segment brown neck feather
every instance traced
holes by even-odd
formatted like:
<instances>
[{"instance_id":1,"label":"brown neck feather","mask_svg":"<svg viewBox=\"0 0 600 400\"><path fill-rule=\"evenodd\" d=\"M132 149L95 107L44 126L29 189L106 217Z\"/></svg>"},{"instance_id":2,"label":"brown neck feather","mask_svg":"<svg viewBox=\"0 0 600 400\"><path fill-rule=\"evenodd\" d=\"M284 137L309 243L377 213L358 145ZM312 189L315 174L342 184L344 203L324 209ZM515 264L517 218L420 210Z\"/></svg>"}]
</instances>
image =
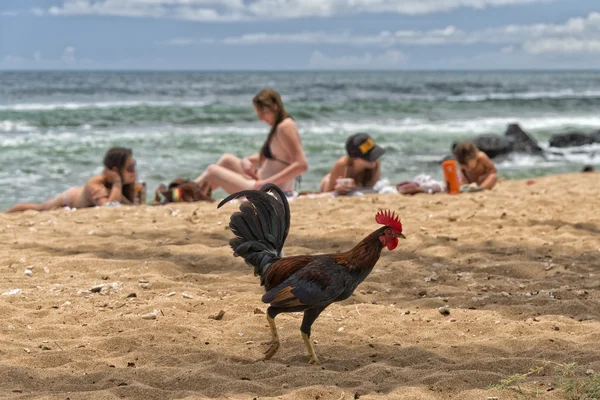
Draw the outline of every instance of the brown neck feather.
<instances>
[{"instance_id":1,"label":"brown neck feather","mask_svg":"<svg viewBox=\"0 0 600 400\"><path fill-rule=\"evenodd\" d=\"M352 270L371 270L377 262L384 246L379 239L382 233L381 230L377 230L366 237L353 248L345 253L341 253L340 255L344 260L346 265Z\"/></svg>"}]
</instances>

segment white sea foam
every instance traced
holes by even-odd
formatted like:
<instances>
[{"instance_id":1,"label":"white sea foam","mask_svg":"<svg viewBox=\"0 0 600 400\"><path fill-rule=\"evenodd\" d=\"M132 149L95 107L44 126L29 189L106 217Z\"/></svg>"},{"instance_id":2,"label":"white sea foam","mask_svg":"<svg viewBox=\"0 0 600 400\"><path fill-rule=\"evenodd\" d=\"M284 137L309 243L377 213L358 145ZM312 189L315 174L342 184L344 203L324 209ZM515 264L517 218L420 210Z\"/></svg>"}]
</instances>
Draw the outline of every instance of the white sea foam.
<instances>
[{"instance_id":1,"label":"white sea foam","mask_svg":"<svg viewBox=\"0 0 600 400\"><path fill-rule=\"evenodd\" d=\"M579 91L571 89L564 89L553 91L512 92L503 92L464 94L452 96L447 96L440 94L404 94L385 92L371 92L363 90L359 97L363 99L373 98L405 100L430 101L479 102L493 100L521 100L554 99L574 99L581 98L585 99L600 98L600 90L589 90ZM216 96L209 96L203 99L179 101L175 100L164 100L160 101L146 100L138 100L91 102L32 103L5 104L0 106L0 110L17 111L37 111L90 109L97 108L103 109L110 108L122 108L146 106L155 107L181 106L188 107L203 107L216 101ZM336 101L347 99L342 94ZM335 104L336 99L332 97L330 101ZM293 99L294 95L289 97Z\"/></svg>"},{"instance_id":2,"label":"white sea foam","mask_svg":"<svg viewBox=\"0 0 600 400\"><path fill-rule=\"evenodd\" d=\"M117 108L139 107L142 106L161 107L176 106L201 107L210 103L206 101L121 101L108 101L110 102L72 103L28 103L8 105L0 105L0 111L35 111L66 110L91 109L98 108L102 109Z\"/></svg>"},{"instance_id":3,"label":"white sea foam","mask_svg":"<svg viewBox=\"0 0 600 400\"><path fill-rule=\"evenodd\" d=\"M600 116L593 115L583 115L581 116L563 116L557 117L551 116L529 117L494 117L450 120L432 121L412 118L393 120L345 122L332 121L323 123L324 122L310 121L300 125L304 131L316 134L329 134L342 133L347 134L362 131L374 133L390 133L402 135L419 134L427 134L434 136L472 135L492 133L503 134L508 124L517 123L527 132L543 131L559 132L570 129L594 130L600 128Z\"/></svg>"},{"instance_id":4,"label":"white sea foam","mask_svg":"<svg viewBox=\"0 0 600 400\"><path fill-rule=\"evenodd\" d=\"M490 100L525 100L548 99L565 99L588 98L600 98L600 90L596 90L576 91L572 89L564 89L566 90L551 91L529 92L501 93L475 94L467 94L447 97L446 99L450 101L480 102Z\"/></svg>"},{"instance_id":5,"label":"white sea foam","mask_svg":"<svg viewBox=\"0 0 600 400\"><path fill-rule=\"evenodd\" d=\"M584 146L575 148L565 149L550 148L550 152L545 153L544 155L512 154L504 160L496 164L500 170L516 170L543 169L571 165L578 165L589 164L596 165L600 164L600 144Z\"/></svg>"},{"instance_id":6,"label":"white sea foam","mask_svg":"<svg viewBox=\"0 0 600 400\"><path fill-rule=\"evenodd\" d=\"M30 132L36 129L30 125L23 121L2 120L0 123L0 133L13 133Z\"/></svg>"},{"instance_id":7,"label":"white sea foam","mask_svg":"<svg viewBox=\"0 0 600 400\"><path fill-rule=\"evenodd\" d=\"M550 134L572 130L589 131L600 129L600 116L592 115L573 116L507 117L494 117L433 121L416 118L352 121L299 121L298 125L304 140L317 141L322 144L338 143L340 138L358 132L367 132L382 137L391 142L398 138L408 137L414 135L423 135L428 138L450 138L492 133L502 135L508 124L517 122L526 132L530 132L539 140L547 140ZM256 137L261 140L268 128L261 122L251 122L226 125L209 124L190 126L160 126L133 128L94 128L88 125L77 128L57 128L43 129L32 126L23 121L0 120L0 133L23 133L17 137L10 136L0 137L0 145L7 145L9 141L16 145L26 141L37 140L48 142L71 140L91 142L103 141L107 139L131 140L143 138L158 139L168 133L174 134L178 137L183 136L194 137L203 143L226 140L227 137Z\"/></svg>"}]
</instances>

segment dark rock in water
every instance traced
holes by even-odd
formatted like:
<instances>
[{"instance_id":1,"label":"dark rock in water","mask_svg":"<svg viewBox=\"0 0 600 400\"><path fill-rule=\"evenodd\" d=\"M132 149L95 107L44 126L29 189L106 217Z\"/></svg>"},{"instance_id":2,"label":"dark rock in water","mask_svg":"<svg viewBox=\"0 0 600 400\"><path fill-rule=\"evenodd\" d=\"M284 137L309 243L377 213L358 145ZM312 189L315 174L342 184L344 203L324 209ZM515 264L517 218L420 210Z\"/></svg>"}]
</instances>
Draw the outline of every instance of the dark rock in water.
<instances>
[{"instance_id":1,"label":"dark rock in water","mask_svg":"<svg viewBox=\"0 0 600 400\"><path fill-rule=\"evenodd\" d=\"M556 134L551 137L549 144L552 147L562 148L569 147L575 147L587 145L595 143L600 143L600 131L596 131L587 134L579 132L569 132L561 134Z\"/></svg>"},{"instance_id":2,"label":"dark rock in water","mask_svg":"<svg viewBox=\"0 0 600 400\"><path fill-rule=\"evenodd\" d=\"M516 152L520 152L532 154L539 154L544 153L542 149L533 138L528 135L518 124L509 124L505 133L505 137L512 141L513 144L512 151Z\"/></svg>"},{"instance_id":3,"label":"dark rock in water","mask_svg":"<svg viewBox=\"0 0 600 400\"><path fill-rule=\"evenodd\" d=\"M473 141L477 148L487 154L489 158L494 158L498 156L510 153L513 149L513 142L507 138L502 136L489 134L490 135L483 135L476 137Z\"/></svg>"},{"instance_id":4,"label":"dark rock in water","mask_svg":"<svg viewBox=\"0 0 600 400\"><path fill-rule=\"evenodd\" d=\"M500 161L507 158L510 153L517 152L532 154L544 154L543 150L532 137L528 134L517 124L509 124L504 136L489 134L477 136L471 140L477 147L480 150L496 161ZM454 159L453 155L445 157L440 163L448 159ZM452 153L458 143L454 142L451 146ZM600 142L600 130L597 134Z\"/></svg>"},{"instance_id":5,"label":"dark rock in water","mask_svg":"<svg viewBox=\"0 0 600 400\"><path fill-rule=\"evenodd\" d=\"M592 138L594 144L595 143L600 143L600 130L592 133L590 133L590 137Z\"/></svg>"},{"instance_id":6,"label":"dark rock in water","mask_svg":"<svg viewBox=\"0 0 600 400\"><path fill-rule=\"evenodd\" d=\"M550 141L550 146L555 147L574 147L592 144L594 141L593 137L579 132L568 132L570 133L559 134L553 135Z\"/></svg>"},{"instance_id":7,"label":"dark rock in water","mask_svg":"<svg viewBox=\"0 0 600 400\"><path fill-rule=\"evenodd\" d=\"M594 143L594 140L592 136L577 132L568 132L570 133L557 134L553 135L548 143L552 147L564 148L565 147L574 147L586 145Z\"/></svg>"}]
</instances>

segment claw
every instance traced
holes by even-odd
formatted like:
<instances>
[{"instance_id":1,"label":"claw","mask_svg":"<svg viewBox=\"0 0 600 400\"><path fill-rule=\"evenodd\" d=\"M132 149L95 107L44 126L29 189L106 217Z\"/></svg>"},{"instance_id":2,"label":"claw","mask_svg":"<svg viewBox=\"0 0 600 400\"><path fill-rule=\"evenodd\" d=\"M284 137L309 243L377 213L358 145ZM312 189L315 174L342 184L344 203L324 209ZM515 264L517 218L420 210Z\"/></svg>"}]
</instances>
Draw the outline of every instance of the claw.
<instances>
[{"instance_id":1,"label":"claw","mask_svg":"<svg viewBox=\"0 0 600 400\"><path fill-rule=\"evenodd\" d=\"M268 320L271 331L272 336L272 340L268 343L266 343L271 345L269 349L265 352L265 355L264 360L269 360L278 350L280 346L279 340L276 327L275 324L274 319L273 319L267 315L267 320Z\"/></svg>"},{"instance_id":2,"label":"claw","mask_svg":"<svg viewBox=\"0 0 600 400\"><path fill-rule=\"evenodd\" d=\"M313 347L310 341L310 337L306 334L302 332L302 337L304 341L308 351L310 359L309 360L309 364L315 365L319 365L320 364Z\"/></svg>"},{"instance_id":3,"label":"claw","mask_svg":"<svg viewBox=\"0 0 600 400\"><path fill-rule=\"evenodd\" d=\"M279 342L277 341L278 342L274 342L271 346L265 353L264 360L269 360L278 350L280 346Z\"/></svg>"}]
</instances>

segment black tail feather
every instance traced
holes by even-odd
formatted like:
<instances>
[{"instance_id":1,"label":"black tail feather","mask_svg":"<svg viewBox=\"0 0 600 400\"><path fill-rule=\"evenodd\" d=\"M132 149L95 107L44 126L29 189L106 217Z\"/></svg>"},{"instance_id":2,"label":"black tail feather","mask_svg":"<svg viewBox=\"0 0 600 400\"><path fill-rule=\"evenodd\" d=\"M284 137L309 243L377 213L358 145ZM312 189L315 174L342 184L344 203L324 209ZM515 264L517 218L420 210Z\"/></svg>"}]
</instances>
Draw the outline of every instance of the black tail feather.
<instances>
[{"instance_id":1,"label":"black tail feather","mask_svg":"<svg viewBox=\"0 0 600 400\"><path fill-rule=\"evenodd\" d=\"M245 197L248 202L240 204L239 211L232 214L229 225L235 236L229 243L234 251L234 256L239 256L244 258L246 262L254 267L255 275L261 276L275 259L281 257L283 247L289 231L290 221L290 212L287 198L280 188L273 184L266 184L259 190L248 190L235 193L227 197L218 204L217 209L234 199Z\"/></svg>"}]
</instances>

